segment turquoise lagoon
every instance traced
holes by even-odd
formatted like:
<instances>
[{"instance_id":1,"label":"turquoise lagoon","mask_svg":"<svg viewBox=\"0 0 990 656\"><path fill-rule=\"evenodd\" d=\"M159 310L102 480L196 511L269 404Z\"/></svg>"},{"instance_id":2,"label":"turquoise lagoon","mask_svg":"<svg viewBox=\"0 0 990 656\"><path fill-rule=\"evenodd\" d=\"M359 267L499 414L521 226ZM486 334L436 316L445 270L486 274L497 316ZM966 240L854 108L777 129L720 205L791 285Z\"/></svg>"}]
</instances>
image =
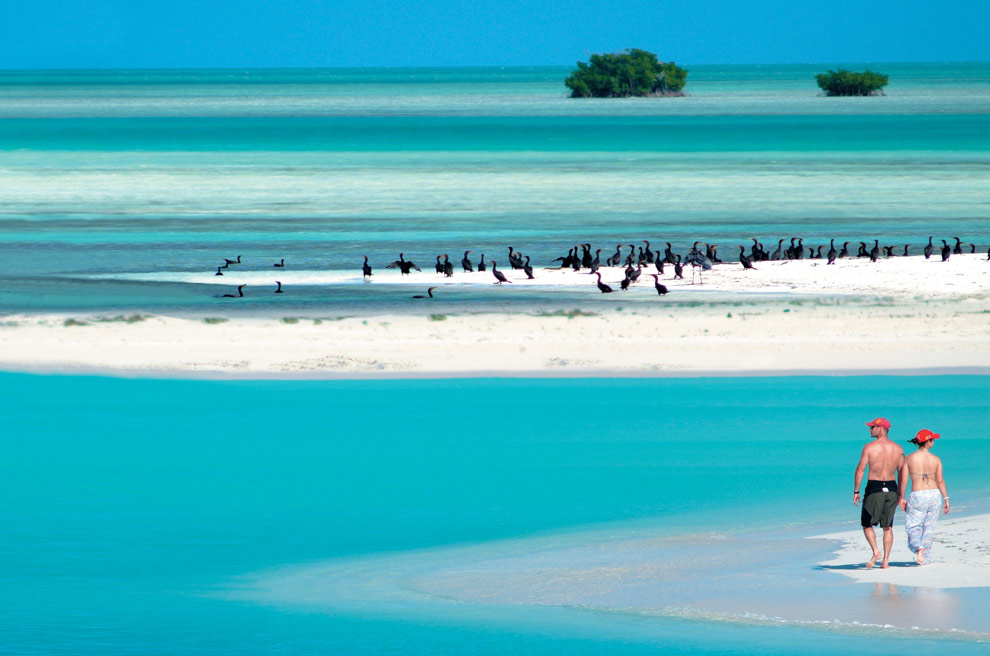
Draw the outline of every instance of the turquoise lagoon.
<instances>
[{"instance_id":1,"label":"turquoise lagoon","mask_svg":"<svg viewBox=\"0 0 990 656\"><path fill-rule=\"evenodd\" d=\"M965 633L916 631L833 620L832 608L877 605L876 590L815 566L831 554L829 543L798 538L857 524L849 489L868 419L880 413L892 419L897 440L926 425L942 432L939 448L959 513L986 509L985 464L990 442L983 428L990 396L986 377L822 377L564 380L250 381L137 380L3 374L3 453L0 469L0 555L0 652L21 654L230 653L616 653L840 654L855 649L910 650L915 653L985 653L988 636L981 590L947 590ZM570 572L574 550L594 545L611 566L631 565L639 556L623 546L637 539L660 540L649 565L668 568L617 607L594 603L548 604L541 595L552 584L569 595L603 585L605 574L537 578L506 590L519 559L541 558L541 571ZM900 588L901 616L916 612L920 591ZM765 610L782 601L795 609L784 619ZM481 568L484 575L466 583L449 575Z\"/></svg>"}]
</instances>

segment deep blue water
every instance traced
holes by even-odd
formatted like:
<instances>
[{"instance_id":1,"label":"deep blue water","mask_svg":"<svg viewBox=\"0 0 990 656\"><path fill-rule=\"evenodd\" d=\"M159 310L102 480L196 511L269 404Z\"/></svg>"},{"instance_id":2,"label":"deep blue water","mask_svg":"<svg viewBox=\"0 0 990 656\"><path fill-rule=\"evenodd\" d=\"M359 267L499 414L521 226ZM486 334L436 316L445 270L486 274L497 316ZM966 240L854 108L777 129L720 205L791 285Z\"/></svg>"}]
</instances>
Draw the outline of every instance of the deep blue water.
<instances>
[{"instance_id":1,"label":"deep blue water","mask_svg":"<svg viewBox=\"0 0 990 656\"><path fill-rule=\"evenodd\" d=\"M892 419L894 439L905 439L921 426L936 429L954 504L960 511L986 504L985 465L990 439L982 428L990 401L988 381L981 377L813 377L737 379L466 380L274 382L161 381L2 374L3 453L0 477L0 650L4 653L506 653L638 653L660 649L670 653L844 653L853 648L908 648L899 638L820 630L611 615L568 610L456 606L443 611L413 603L381 607L301 610L290 604L237 601L224 594L251 572L322 560L431 549L638 522L653 535L781 529L808 530L856 520L848 489L866 432L863 422L879 414ZM911 641L912 651L936 654L945 644ZM964 642L952 647L954 653L977 653L986 646Z\"/></svg>"}]
</instances>

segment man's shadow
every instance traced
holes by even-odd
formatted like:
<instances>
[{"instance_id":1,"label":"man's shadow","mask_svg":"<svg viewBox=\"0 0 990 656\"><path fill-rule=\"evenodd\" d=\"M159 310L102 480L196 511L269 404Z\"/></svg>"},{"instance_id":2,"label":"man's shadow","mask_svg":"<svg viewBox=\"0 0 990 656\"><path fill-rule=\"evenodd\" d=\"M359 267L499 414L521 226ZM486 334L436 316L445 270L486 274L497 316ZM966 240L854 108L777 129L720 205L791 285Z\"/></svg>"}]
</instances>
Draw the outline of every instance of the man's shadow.
<instances>
[{"instance_id":1,"label":"man's shadow","mask_svg":"<svg viewBox=\"0 0 990 656\"><path fill-rule=\"evenodd\" d=\"M855 564L831 565L816 565L813 569L820 571L827 570L863 570L867 569L865 563L857 563ZM889 568L918 567L917 563L912 561L902 561L900 562L889 562ZM872 569L882 569L878 562Z\"/></svg>"}]
</instances>

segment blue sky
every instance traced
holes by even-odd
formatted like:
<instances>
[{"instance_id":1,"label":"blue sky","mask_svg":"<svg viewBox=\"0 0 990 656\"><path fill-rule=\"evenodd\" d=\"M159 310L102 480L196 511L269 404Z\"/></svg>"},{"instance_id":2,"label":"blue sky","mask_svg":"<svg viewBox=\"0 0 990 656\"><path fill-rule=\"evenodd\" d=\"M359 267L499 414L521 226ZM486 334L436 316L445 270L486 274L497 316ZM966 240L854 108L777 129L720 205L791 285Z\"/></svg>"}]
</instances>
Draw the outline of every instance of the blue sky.
<instances>
[{"instance_id":1,"label":"blue sky","mask_svg":"<svg viewBox=\"0 0 990 656\"><path fill-rule=\"evenodd\" d=\"M922 61L985 61L990 59L990 0L923 2L915 0L760 0L738 1L690 0L570 0L506 0L477 3L461 0L186 0L55 0L48 2L9 3L0 27L0 68L20 68L424 66L570 65L592 54L639 46L682 64L881 62Z\"/></svg>"}]
</instances>

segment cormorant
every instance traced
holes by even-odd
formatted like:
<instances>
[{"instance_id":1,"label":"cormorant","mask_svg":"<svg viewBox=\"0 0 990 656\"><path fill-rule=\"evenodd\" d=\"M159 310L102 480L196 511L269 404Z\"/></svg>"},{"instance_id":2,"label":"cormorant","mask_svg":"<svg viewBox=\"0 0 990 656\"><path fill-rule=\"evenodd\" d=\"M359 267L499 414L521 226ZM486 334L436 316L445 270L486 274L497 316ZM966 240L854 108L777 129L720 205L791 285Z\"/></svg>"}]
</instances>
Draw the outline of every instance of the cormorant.
<instances>
[{"instance_id":1,"label":"cormorant","mask_svg":"<svg viewBox=\"0 0 990 656\"><path fill-rule=\"evenodd\" d=\"M521 269L523 264L522 257L516 251L515 253L512 246L508 246L509 252L508 257L511 269ZM493 267L494 270L494 264Z\"/></svg>"},{"instance_id":2,"label":"cormorant","mask_svg":"<svg viewBox=\"0 0 990 656\"><path fill-rule=\"evenodd\" d=\"M283 293L282 287L282 283L279 281L275 281L277 284L277 288L275 292L273 293Z\"/></svg>"},{"instance_id":3,"label":"cormorant","mask_svg":"<svg viewBox=\"0 0 990 656\"><path fill-rule=\"evenodd\" d=\"M667 294L669 291L667 287L659 282L659 276L656 274L649 274L655 278L655 288L660 296Z\"/></svg>"},{"instance_id":4,"label":"cormorant","mask_svg":"<svg viewBox=\"0 0 990 656\"><path fill-rule=\"evenodd\" d=\"M591 243L587 244L581 244L582 252L582 257L581 262L582 266L589 269L592 265L591 248Z\"/></svg>"},{"instance_id":5,"label":"cormorant","mask_svg":"<svg viewBox=\"0 0 990 656\"><path fill-rule=\"evenodd\" d=\"M362 267L363 278L366 278L372 276L372 268L368 261L368 256L364 255L364 261Z\"/></svg>"},{"instance_id":6,"label":"cormorant","mask_svg":"<svg viewBox=\"0 0 990 656\"><path fill-rule=\"evenodd\" d=\"M655 261L655 265L659 274L664 275L664 259L657 257Z\"/></svg>"},{"instance_id":7,"label":"cormorant","mask_svg":"<svg viewBox=\"0 0 990 656\"><path fill-rule=\"evenodd\" d=\"M943 262L947 261L951 255L952 249L947 244L945 240L941 240L943 244L941 251L941 257Z\"/></svg>"},{"instance_id":8,"label":"cormorant","mask_svg":"<svg viewBox=\"0 0 990 656\"><path fill-rule=\"evenodd\" d=\"M880 249L878 245L878 239L876 239L874 247L870 250L869 255L871 262L875 262L879 259Z\"/></svg>"},{"instance_id":9,"label":"cormorant","mask_svg":"<svg viewBox=\"0 0 990 656\"><path fill-rule=\"evenodd\" d=\"M859 241L860 247L857 254L857 257L868 257L869 255L866 246L865 242Z\"/></svg>"},{"instance_id":10,"label":"cormorant","mask_svg":"<svg viewBox=\"0 0 990 656\"><path fill-rule=\"evenodd\" d=\"M273 267L280 268L284 268L285 264L284 263L284 258L282 258L279 263L277 263L273 264Z\"/></svg>"},{"instance_id":11,"label":"cormorant","mask_svg":"<svg viewBox=\"0 0 990 656\"><path fill-rule=\"evenodd\" d=\"M675 275L674 276L675 279L683 279L683 266L681 262L681 257L678 253L676 256L676 261L674 264Z\"/></svg>"},{"instance_id":12,"label":"cormorant","mask_svg":"<svg viewBox=\"0 0 990 656\"><path fill-rule=\"evenodd\" d=\"M674 255L672 252L672 246L670 242L665 242L666 247L664 253L664 263L669 264L675 264L675 259Z\"/></svg>"},{"instance_id":13,"label":"cormorant","mask_svg":"<svg viewBox=\"0 0 990 656\"><path fill-rule=\"evenodd\" d=\"M616 245L616 251L614 255L608 258L606 262L608 266L618 266L621 261L621 244Z\"/></svg>"},{"instance_id":14,"label":"cormorant","mask_svg":"<svg viewBox=\"0 0 990 656\"><path fill-rule=\"evenodd\" d=\"M496 269L496 261L491 261L492 268L492 272L496 280L496 284L500 284L504 282L507 282L511 284L511 281L508 281L504 274Z\"/></svg>"},{"instance_id":15,"label":"cormorant","mask_svg":"<svg viewBox=\"0 0 990 656\"><path fill-rule=\"evenodd\" d=\"M637 266L636 270L629 274L629 277L632 283L636 283L641 275L642 271L641 266Z\"/></svg>"},{"instance_id":16,"label":"cormorant","mask_svg":"<svg viewBox=\"0 0 990 656\"><path fill-rule=\"evenodd\" d=\"M217 269L217 273L216 271L215 276L221 276L225 275L221 272L221 266L218 266Z\"/></svg>"},{"instance_id":17,"label":"cormorant","mask_svg":"<svg viewBox=\"0 0 990 656\"><path fill-rule=\"evenodd\" d=\"M627 274L621 282L620 287L622 291L627 291L632 281L629 276L627 270Z\"/></svg>"},{"instance_id":18,"label":"cormorant","mask_svg":"<svg viewBox=\"0 0 990 656\"><path fill-rule=\"evenodd\" d=\"M602 282L601 277L601 272L594 272L597 277L597 286L601 293L609 293L613 292L612 287Z\"/></svg>"},{"instance_id":19,"label":"cormorant","mask_svg":"<svg viewBox=\"0 0 990 656\"><path fill-rule=\"evenodd\" d=\"M440 274L444 274L444 266L441 260L443 254L436 256L435 269L436 273Z\"/></svg>"},{"instance_id":20,"label":"cormorant","mask_svg":"<svg viewBox=\"0 0 990 656\"><path fill-rule=\"evenodd\" d=\"M627 246L631 249L629 254L627 256L625 262L627 266L632 265L635 260L636 248L632 243Z\"/></svg>"},{"instance_id":21,"label":"cormorant","mask_svg":"<svg viewBox=\"0 0 990 656\"><path fill-rule=\"evenodd\" d=\"M226 266L227 265L236 264L240 264L241 262L241 255L237 255L236 260L229 260L231 259L224 258Z\"/></svg>"},{"instance_id":22,"label":"cormorant","mask_svg":"<svg viewBox=\"0 0 990 656\"><path fill-rule=\"evenodd\" d=\"M834 237L830 241L830 249L827 254L828 262L829 265L834 264L837 257L837 252L834 246Z\"/></svg>"},{"instance_id":23,"label":"cormorant","mask_svg":"<svg viewBox=\"0 0 990 656\"><path fill-rule=\"evenodd\" d=\"M794 259L795 249L795 245L796 237L792 237L790 240L790 246L785 250L784 255L784 259L790 260Z\"/></svg>"},{"instance_id":24,"label":"cormorant","mask_svg":"<svg viewBox=\"0 0 990 656\"><path fill-rule=\"evenodd\" d=\"M237 287L238 293L237 295L231 294L224 294L223 297L228 298L233 298L244 297L243 288L247 286L242 284Z\"/></svg>"},{"instance_id":25,"label":"cormorant","mask_svg":"<svg viewBox=\"0 0 990 656\"><path fill-rule=\"evenodd\" d=\"M893 257L893 255L892 251L894 247L892 246L886 246L882 248L885 257Z\"/></svg>"},{"instance_id":26,"label":"cormorant","mask_svg":"<svg viewBox=\"0 0 990 656\"><path fill-rule=\"evenodd\" d=\"M932 242L933 237L930 235L928 243L924 248L924 253L925 259L929 259L933 252L934 248Z\"/></svg>"},{"instance_id":27,"label":"cormorant","mask_svg":"<svg viewBox=\"0 0 990 656\"><path fill-rule=\"evenodd\" d=\"M975 243L972 243L970 244L971 248L971 254L975 254Z\"/></svg>"},{"instance_id":28,"label":"cormorant","mask_svg":"<svg viewBox=\"0 0 990 656\"><path fill-rule=\"evenodd\" d=\"M480 272L484 272L487 270L487 266L484 260L484 254L482 254L478 265L478 271Z\"/></svg>"},{"instance_id":29,"label":"cormorant","mask_svg":"<svg viewBox=\"0 0 990 656\"><path fill-rule=\"evenodd\" d=\"M780 239L778 242L778 246L776 250L771 254L770 259L772 261L776 261L781 259L782 245L785 239Z\"/></svg>"},{"instance_id":30,"label":"cormorant","mask_svg":"<svg viewBox=\"0 0 990 656\"><path fill-rule=\"evenodd\" d=\"M903 256L905 257L909 256L909 244L905 244L904 247Z\"/></svg>"},{"instance_id":31,"label":"cormorant","mask_svg":"<svg viewBox=\"0 0 990 656\"><path fill-rule=\"evenodd\" d=\"M803 238L798 238L798 243L794 251L794 259L802 259L804 254Z\"/></svg>"},{"instance_id":32,"label":"cormorant","mask_svg":"<svg viewBox=\"0 0 990 656\"><path fill-rule=\"evenodd\" d=\"M953 237L956 241L956 243L953 249L953 253L956 254L962 254L961 241L959 237Z\"/></svg>"},{"instance_id":33,"label":"cormorant","mask_svg":"<svg viewBox=\"0 0 990 656\"><path fill-rule=\"evenodd\" d=\"M446 254L444 254L443 272L446 277L452 277L454 270L453 264L449 260L449 256Z\"/></svg>"},{"instance_id":34,"label":"cormorant","mask_svg":"<svg viewBox=\"0 0 990 656\"><path fill-rule=\"evenodd\" d=\"M740 254L739 259L744 269L751 269L755 270L750 258L746 256L745 251L745 247L740 245Z\"/></svg>"},{"instance_id":35,"label":"cormorant","mask_svg":"<svg viewBox=\"0 0 990 656\"><path fill-rule=\"evenodd\" d=\"M404 260L404 254L400 253L399 259L385 267L390 269L398 267L400 270L402 275L408 275L413 268L417 271L421 271L422 270L411 261Z\"/></svg>"},{"instance_id":36,"label":"cormorant","mask_svg":"<svg viewBox=\"0 0 990 656\"><path fill-rule=\"evenodd\" d=\"M473 272L473 266L468 256L472 251L467 249L464 253L463 258L461 262L463 271L466 272Z\"/></svg>"},{"instance_id":37,"label":"cormorant","mask_svg":"<svg viewBox=\"0 0 990 656\"><path fill-rule=\"evenodd\" d=\"M530 264L530 256L527 255L526 258L525 263L523 266L523 270L526 274L528 279L534 279L533 273L533 269Z\"/></svg>"},{"instance_id":38,"label":"cormorant","mask_svg":"<svg viewBox=\"0 0 990 656\"><path fill-rule=\"evenodd\" d=\"M843 245L838 255L838 258L841 258L849 256L848 247L851 242L843 242Z\"/></svg>"},{"instance_id":39,"label":"cormorant","mask_svg":"<svg viewBox=\"0 0 990 656\"><path fill-rule=\"evenodd\" d=\"M589 266L592 272L596 271L601 265L600 258L600 254L603 249L600 248L596 250L594 258Z\"/></svg>"},{"instance_id":40,"label":"cormorant","mask_svg":"<svg viewBox=\"0 0 990 656\"><path fill-rule=\"evenodd\" d=\"M647 259L647 263L653 264L655 260L655 254L650 248L650 242L647 240L643 240L646 245L645 254Z\"/></svg>"},{"instance_id":41,"label":"cormorant","mask_svg":"<svg viewBox=\"0 0 990 656\"><path fill-rule=\"evenodd\" d=\"M433 296L432 291L437 288L435 287L429 287L427 291L427 295L426 296L422 295L415 295L411 297L415 299L433 298Z\"/></svg>"}]
</instances>

